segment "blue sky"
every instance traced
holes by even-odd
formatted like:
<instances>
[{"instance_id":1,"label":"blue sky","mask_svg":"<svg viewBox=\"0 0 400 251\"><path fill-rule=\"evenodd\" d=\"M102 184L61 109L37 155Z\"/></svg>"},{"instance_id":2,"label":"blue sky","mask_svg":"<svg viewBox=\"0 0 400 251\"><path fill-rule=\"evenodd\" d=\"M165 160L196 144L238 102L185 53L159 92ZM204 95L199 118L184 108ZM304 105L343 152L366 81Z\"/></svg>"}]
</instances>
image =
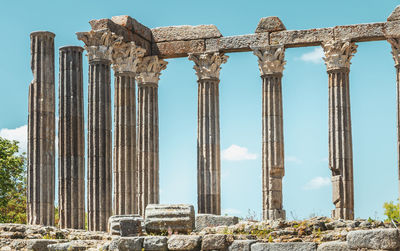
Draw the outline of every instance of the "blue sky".
<instances>
[{"instance_id":1,"label":"blue sky","mask_svg":"<svg viewBox=\"0 0 400 251\"><path fill-rule=\"evenodd\" d=\"M75 32L90 30L88 21L92 19L107 18L117 15L129 15L150 28L163 26L182 25L215 24L224 36L253 33L261 17L279 16L288 29L306 29L341 25L384 21L400 1L341 0L333 1L194 1L39 1L3 1L0 10L0 27L2 31L0 62L0 135L26 142L26 136L28 88L32 75L30 70L29 33L38 30L48 30L56 33L55 44L56 48L66 45L83 45L76 39ZM308 217L313 214L329 216L332 209L330 177L328 166L328 82L325 65L321 59L322 52L319 47L287 49L283 85L286 174L283 181L284 208L288 219ZM396 84L394 63L390 53L389 43L382 41L359 43L358 51L352 60L350 76L351 109L352 115L354 164L355 216L363 218L373 217L383 219L383 203L398 198L396 140ZM261 83L256 57L251 53L231 53L227 63L222 65L220 91L222 170L222 212L245 217L250 209L260 218L261 209ZM160 189L161 203L190 203L196 205L196 176L197 80L192 61L182 58L170 60L166 70L162 74L159 86L160 136ZM84 57L84 91L87 96L87 61Z\"/></svg>"}]
</instances>

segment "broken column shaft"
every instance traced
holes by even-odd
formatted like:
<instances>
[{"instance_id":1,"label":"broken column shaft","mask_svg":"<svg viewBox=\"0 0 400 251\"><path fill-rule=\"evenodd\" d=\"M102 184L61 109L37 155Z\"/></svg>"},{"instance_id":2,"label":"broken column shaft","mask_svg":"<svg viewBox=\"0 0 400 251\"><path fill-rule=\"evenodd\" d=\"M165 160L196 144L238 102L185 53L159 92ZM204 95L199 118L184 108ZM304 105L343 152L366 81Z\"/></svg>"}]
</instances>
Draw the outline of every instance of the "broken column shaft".
<instances>
[{"instance_id":1,"label":"broken column shaft","mask_svg":"<svg viewBox=\"0 0 400 251\"><path fill-rule=\"evenodd\" d=\"M28 141L27 191L27 218L29 224L40 225L54 225L55 174L55 100L54 65L54 39L55 35L53 33L44 31L45 32L34 32L30 34L31 42L31 67L33 74L33 79L30 85L29 90Z\"/></svg>"},{"instance_id":2,"label":"broken column shaft","mask_svg":"<svg viewBox=\"0 0 400 251\"><path fill-rule=\"evenodd\" d=\"M329 81L329 167L332 173L332 181L333 203L336 207L332 212L332 218L341 219L354 219L354 203L353 170L352 141L350 104L349 83L350 60L356 51L357 46L354 42L333 40L333 41L324 42L322 45L325 55L324 59L326 64Z\"/></svg>"},{"instance_id":3,"label":"broken column shaft","mask_svg":"<svg viewBox=\"0 0 400 251\"><path fill-rule=\"evenodd\" d=\"M61 228L85 229L85 152L84 119L83 77L82 60L82 56L83 48L78 46L66 46L59 49L59 113L58 142L59 146L58 153L59 157L58 161L59 191L59 223Z\"/></svg>"},{"instance_id":4,"label":"broken column shaft","mask_svg":"<svg viewBox=\"0 0 400 251\"><path fill-rule=\"evenodd\" d=\"M283 125L282 92L282 86L281 81L285 63L284 58L284 54L285 50L283 46L270 46L261 48L255 48L254 53L258 58L260 72L262 80L262 172L263 206L263 219L268 220L285 219L285 214L282 203L282 179L285 173L284 164L284 148Z\"/></svg>"}]
</instances>

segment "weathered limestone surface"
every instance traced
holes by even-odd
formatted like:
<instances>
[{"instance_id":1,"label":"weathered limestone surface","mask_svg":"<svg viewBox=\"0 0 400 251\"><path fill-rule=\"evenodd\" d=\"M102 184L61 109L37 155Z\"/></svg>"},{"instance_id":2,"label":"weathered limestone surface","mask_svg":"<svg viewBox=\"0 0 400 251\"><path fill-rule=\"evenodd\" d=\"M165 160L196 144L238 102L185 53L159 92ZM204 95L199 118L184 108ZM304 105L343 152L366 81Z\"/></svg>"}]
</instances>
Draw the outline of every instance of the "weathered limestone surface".
<instances>
[{"instance_id":1,"label":"weathered limestone surface","mask_svg":"<svg viewBox=\"0 0 400 251\"><path fill-rule=\"evenodd\" d=\"M238 217L232 216L225 216L209 214L197 214L196 217L196 231L200 231L205 228L208 227L225 226L229 226L237 224L239 220Z\"/></svg>"},{"instance_id":2,"label":"weathered limestone surface","mask_svg":"<svg viewBox=\"0 0 400 251\"><path fill-rule=\"evenodd\" d=\"M92 31L105 33L106 34L112 33L118 36L120 41L126 42L126 43L130 42L134 42L138 46L146 50L145 54L146 56L151 55L151 40L144 39L145 34L139 33L128 29L127 27L123 26L125 24L120 25L116 23L109 19L101 19L97 20L92 20L89 22L92 28ZM78 37L87 32L77 32ZM117 22L122 21L118 20Z\"/></svg>"},{"instance_id":3,"label":"weathered limestone surface","mask_svg":"<svg viewBox=\"0 0 400 251\"><path fill-rule=\"evenodd\" d=\"M137 134L138 140L137 150L138 170L138 192L137 196L138 200L138 214L143 215L148 204L159 204L159 132L158 109L158 81L162 70L166 68L167 62L158 58L156 55L149 57L144 57L139 64L136 79L138 83L138 123Z\"/></svg>"},{"instance_id":4,"label":"weathered limestone surface","mask_svg":"<svg viewBox=\"0 0 400 251\"><path fill-rule=\"evenodd\" d=\"M97 243L97 241L88 240L86 241L79 240L76 240L72 241L68 241L70 242L52 244L48 245L46 250L53 251L74 251L87 250L91 247L95 246Z\"/></svg>"},{"instance_id":5,"label":"weathered limestone surface","mask_svg":"<svg viewBox=\"0 0 400 251\"><path fill-rule=\"evenodd\" d=\"M332 241L334 242L329 242L323 243L319 245L317 250L320 251L350 251L350 249L347 244L347 242L339 241Z\"/></svg>"},{"instance_id":6,"label":"weathered limestone surface","mask_svg":"<svg viewBox=\"0 0 400 251\"><path fill-rule=\"evenodd\" d=\"M155 251L166 251L168 246L167 244L168 238L164 236L146 236L144 239L143 246L144 250Z\"/></svg>"},{"instance_id":7,"label":"weathered limestone surface","mask_svg":"<svg viewBox=\"0 0 400 251\"><path fill-rule=\"evenodd\" d=\"M161 57L166 57L170 58L183 57L188 55L188 53L199 53L204 52L206 47L205 45L205 41L203 40L189 40L187 41L175 41L167 42L153 43L152 46L152 52L157 55Z\"/></svg>"},{"instance_id":8,"label":"weathered limestone surface","mask_svg":"<svg viewBox=\"0 0 400 251\"><path fill-rule=\"evenodd\" d=\"M145 50L137 46L132 42L128 43L114 43L113 48L112 60L115 78L114 85L114 155L113 161L114 183L114 213L118 215L133 214L138 212L137 193L137 179L136 144L136 111L135 78L137 70L137 65L141 57L143 57Z\"/></svg>"},{"instance_id":9,"label":"weathered limestone surface","mask_svg":"<svg viewBox=\"0 0 400 251\"><path fill-rule=\"evenodd\" d=\"M351 232L347 235L347 243L350 249L359 249L364 248L378 250L384 249L385 250L392 250L396 249L400 247L400 242L397 229L379 229L375 230L363 230Z\"/></svg>"},{"instance_id":10,"label":"weathered limestone surface","mask_svg":"<svg viewBox=\"0 0 400 251\"><path fill-rule=\"evenodd\" d=\"M282 22L278 17L272 17L274 16L270 17L265 17L261 18L257 27L255 33L270 32L286 30L286 28Z\"/></svg>"},{"instance_id":11,"label":"weathered limestone surface","mask_svg":"<svg viewBox=\"0 0 400 251\"><path fill-rule=\"evenodd\" d=\"M85 157L84 114L83 79L82 56L83 48L78 46L69 46L60 48L59 53L59 64L60 68L59 77L59 103L58 152L59 158L58 162L59 188L59 223L61 228L85 229Z\"/></svg>"},{"instance_id":12,"label":"weathered limestone surface","mask_svg":"<svg viewBox=\"0 0 400 251\"><path fill-rule=\"evenodd\" d=\"M18 224L0 224L0 250L24 250L28 249L41 250L48 250L47 248L54 250L163 250L189 250L233 250L237 251L254 250L315 250L318 244L318 250L345 250L398 250L400 246L400 237L397 229L393 228L393 224L379 221L363 220L335 220L324 217L317 217L301 221L266 221L258 222L254 221L248 222L243 221L234 226L209 228L208 231L186 235L179 235L157 236L150 234L143 236L126 237L112 236L104 232L89 232L84 230L68 229L60 229L56 227ZM272 239L273 243L266 242ZM51 240L43 239L51 237Z\"/></svg>"},{"instance_id":13,"label":"weathered limestone surface","mask_svg":"<svg viewBox=\"0 0 400 251\"><path fill-rule=\"evenodd\" d=\"M178 26L160 27L151 29L154 40L156 43L168 41L196 40L201 39L214 38L223 37L215 25L197 25L199 26L181 25L183 26Z\"/></svg>"},{"instance_id":14,"label":"weathered limestone surface","mask_svg":"<svg viewBox=\"0 0 400 251\"><path fill-rule=\"evenodd\" d=\"M219 111L219 74L222 64L226 62L228 57L217 52L215 53L195 55L197 54L189 54L189 60L193 60L195 64L194 68L198 77L198 129L197 150L198 198L198 213L221 214L220 195L221 197L220 186L220 134Z\"/></svg>"},{"instance_id":15,"label":"weathered limestone surface","mask_svg":"<svg viewBox=\"0 0 400 251\"><path fill-rule=\"evenodd\" d=\"M229 246L228 250L231 251L250 251L251 249L251 245L257 242L255 241L257 240L234 240L230 246Z\"/></svg>"},{"instance_id":16,"label":"weathered limestone surface","mask_svg":"<svg viewBox=\"0 0 400 251\"><path fill-rule=\"evenodd\" d=\"M152 30L140 23L135 19L129 16L125 15L120 15L122 16L112 16L111 21L115 23L124 27L133 33L136 34L149 42L153 40Z\"/></svg>"},{"instance_id":17,"label":"weathered limestone surface","mask_svg":"<svg viewBox=\"0 0 400 251\"><path fill-rule=\"evenodd\" d=\"M110 19L102 19L89 21L93 30L106 30L114 33L122 37L125 42L134 42L139 46L147 50L144 56L157 55L162 58L186 57L191 53L197 53L214 51L218 51L224 53L233 52L252 51L251 47L258 47L268 45L284 45L285 48L296 47L317 46L324 42L334 39L339 40L349 39L353 42L358 42L384 40L389 34L391 37L400 36L400 21L396 17L397 13L395 10L386 23L382 22L362 24L337 26L326 28L299 30L287 30L278 17L270 17L262 18L257 27L255 34L242 35L223 37L214 25L208 25L188 26L190 25L162 27L150 29L144 26L129 16L117 16Z\"/></svg>"},{"instance_id":18,"label":"weathered limestone surface","mask_svg":"<svg viewBox=\"0 0 400 251\"><path fill-rule=\"evenodd\" d=\"M125 219L140 220L142 223L143 226L143 219L140 215L136 214L131 214L133 215L115 215L111 216L108 220L108 232L113 235L120 235L120 221Z\"/></svg>"},{"instance_id":19,"label":"weathered limestone surface","mask_svg":"<svg viewBox=\"0 0 400 251\"><path fill-rule=\"evenodd\" d=\"M190 53L197 53L215 51L223 53L231 52L252 51L251 47L258 47L268 45L282 45L286 48L294 47L317 46L324 42L334 39L337 40L343 40L347 39L353 42L359 42L385 40L387 36L396 37L400 36L400 21L398 8L389 17L387 22L381 22L351 25L345 25L325 28L298 30L287 30L280 19L277 17L266 17L261 19L254 34L232 36L224 38L214 25L205 25L191 26L187 25L177 26L162 27L150 29L141 24L134 19L128 16L117 16L110 19L102 19L89 21L93 30L107 30L123 37L124 42L134 42L138 45L146 49L146 56L152 55L156 55L162 58L186 57Z\"/></svg>"},{"instance_id":20,"label":"weathered limestone surface","mask_svg":"<svg viewBox=\"0 0 400 251\"><path fill-rule=\"evenodd\" d=\"M120 237L122 238L117 238L113 240L110 244L105 247L104 250L117 251L121 250L122 251L140 251L142 250L144 237Z\"/></svg>"},{"instance_id":21,"label":"weathered limestone surface","mask_svg":"<svg viewBox=\"0 0 400 251\"><path fill-rule=\"evenodd\" d=\"M204 250L224 250L228 247L229 243L227 240L227 236L223 234L208 234L210 235L206 235L202 238L202 242L201 249Z\"/></svg>"},{"instance_id":22,"label":"weathered limestone surface","mask_svg":"<svg viewBox=\"0 0 400 251\"><path fill-rule=\"evenodd\" d=\"M357 45L348 40L342 41L333 40L322 44L325 54L325 61L329 78L329 167L332 172L332 181L333 203L336 207L332 212L332 218L349 219L354 219L354 201L353 178L352 140L351 125L349 79L350 61L356 51Z\"/></svg>"},{"instance_id":23,"label":"weathered limestone surface","mask_svg":"<svg viewBox=\"0 0 400 251\"><path fill-rule=\"evenodd\" d=\"M135 218L137 219L121 219L119 223L120 229L120 235L124 237L134 236L141 235L142 233L141 223L142 223L141 219Z\"/></svg>"},{"instance_id":24,"label":"weathered limestone surface","mask_svg":"<svg viewBox=\"0 0 400 251\"><path fill-rule=\"evenodd\" d=\"M229 52L238 52L251 51L251 48L256 47L261 47L269 45L269 33L260 33L256 34L243 35L235 36L231 36L223 37L216 39L206 39L206 46L205 51L211 51L209 52L218 51L222 51L226 53Z\"/></svg>"},{"instance_id":25,"label":"weathered limestone surface","mask_svg":"<svg viewBox=\"0 0 400 251\"><path fill-rule=\"evenodd\" d=\"M168 231L172 231L172 233L178 232L179 233L189 233L193 231L195 227L195 217L194 208L192 205L180 204L175 205L163 204L150 204L146 207L145 216L145 228L147 233L162 233Z\"/></svg>"},{"instance_id":26,"label":"weathered limestone surface","mask_svg":"<svg viewBox=\"0 0 400 251\"><path fill-rule=\"evenodd\" d=\"M316 243L299 242L297 243L256 243L251 246L251 250L254 251L266 251L264 250L273 251L290 251L294 250L299 251L316 251L317 247Z\"/></svg>"},{"instance_id":27,"label":"weathered limestone surface","mask_svg":"<svg viewBox=\"0 0 400 251\"><path fill-rule=\"evenodd\" d=\"M393 12L391 13L387 19L387 21L395 21L400 20L400 6L397 6Z\"/></svg>"},{"instance_id":28,"label":"weathered limestone surface","mask_svg":"<svg viewBox=\"0 0 400 251\"><path fill-rule=\"evenodd\" d=\"M78 39L82 40L85 44L89 61L88 114L88 160L87 179L88 193L87 197L88 201L88 229L91 231L107 231L107 223L112 211L112 167L111 162L112 156L111 127L111 103L110 68L112 57L112 44L118 38L115 34L91 31L87 33L78 33Z\"/></svg>"},{"instance_id":29,"label":"weathered limestone surface","mask_svg":"<svg viewBox=\"0 0 400 251\"><path fill-rule=\"evenodd\" d=\"M54 65L54 34L50 32L42 31L30 33L31 45L31 67L33 75L33 79L29 87L28 143L27 189L27 219L29 224L40 225L54 225L55 174L55 88Z\"/></svg>"},{"instance_id":30,"label":"weathered limestone surface","mask_svg":"<svg viewBox=\"0 0 400 251\"><path fill-rule=\"evenodd\" d=\"M168 249L171 250L200 250L201 241L202 237L201 236L189 235L172 235L168 240L167 245L168 243Z\"/></svg>"},{"instance_id":31,"label":"weathered limestone surface","mask_svg":"<svg viewBox=\"0 0 400 251\"><path fill-rule=\"evenodd\" d=\"M388 42L391 44L392 50L391 54L392 53L395 64L396 72L396 77L397 99L397 155L399 159L400 157L400 37L398 38L388 38ZM398 185L399 197L400 195L400 158L397 164L398 164Z\"/></svg>"},{"instance_id":32,"label":"weathered limestone surface","mask_svg":"<svg viewBox=\"0 0 400 251\"><path fill-rule=\"evenodd\" d=\"M55 240L41 239L43 240L30 240L27 242L26 249L29 250L39 251L48 250L47 247L48 245L57 243L59 241Z\"/></svg>"},{"instance_id":33,"label":"weathered limestone surface","mask_svg":"<svg viewBox=\"0 0 400 251\"><path fill-rule=\"evenodd\" d=\"M284 149L283 126L282 95L282 90L281 81L285 63L284 58L284 46L269 46L261 48L255 48L254 53L258 58L260 72L262 80L262 165L263 203L263 220L285 219L285 212L282 205L282 179L285 173L284 166Z\"/></svg>"}]
</instances>

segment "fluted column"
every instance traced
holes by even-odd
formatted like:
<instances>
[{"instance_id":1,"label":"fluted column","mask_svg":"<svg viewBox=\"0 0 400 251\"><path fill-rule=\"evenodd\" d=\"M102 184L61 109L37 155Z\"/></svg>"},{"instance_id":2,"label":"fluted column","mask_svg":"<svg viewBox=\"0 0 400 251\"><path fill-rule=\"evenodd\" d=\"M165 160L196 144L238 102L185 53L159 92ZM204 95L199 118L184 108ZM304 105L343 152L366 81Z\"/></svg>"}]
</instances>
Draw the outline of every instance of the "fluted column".
<instances>
[{"instance_id":1,"label":"fluted column","mask_svg":"<svg viewBox=\"0 0 400 251\"><path fill-rule=\"evenodd\" d=\"M350 101L349 88L349 79L350 61L356 51L357 46L354 42L348 41L330 41L322 43L325 55L325 62L329 79L329 167L332 172L332 180L333 202L335 208L332 212L332 218L341 219L354 219L354 200L353 177L352 137L351 126Z\"/></svg>"},{"instance_id":2,"label":"fluted column","mask_svg":"<svg viewBox=\"0 0 400 251\"><path fill-rule=\"evenodd\" d=\"M400 196L400 38L387 38L388 41L391 45L392 49L392 53L395 64L396 71L397 101L397 154L398 162L397 166L398 170L398 196Z\"/></svg>"},{"instance_id":3,"label":"fluted column","mask_svg":"<svg viewBox=\"0 0 400 251\"><path fill-rule=\"evenodd\" d=\"M198 77L198 128L197 151L197 160L198 206L198 213L221 214L220 165L220 134L219 111L219 76L221 65L227 61L228 56L216 52L214 53L202 54L198 55L194 54L189 54L189 60L193 60L195 64L194 68Z\"/></svg>"},{"instance_id":4,"label":"fluted column","mask_svg":"<svg viewBox=\"0 0 400 251\"><path fill-rule=\"evenodd\" d=\"M283 46L269 46L262 48L254 48L253 51L258 58L259 67L262 80L262 168L263 220L268 220L285 219L286 215L282 205L282 179L285 173L284 166L284 147L283 124L282 97L282 90L281 81L285 63L284 58L284 54L285 50Z\"/></svg>"},{"instance_id":5,"label":"fluted column","mask_svg":"<svg viewBox=\"0 0 400 251\"><path fill-rule=\"evenodd\" d=\"M85 156L84 115L83 84L82 53L84 48L77 46L66 46L59 49L59 113L58 142L59 146L58 151L59 158L58 162L59 202L59 223L61 228L85 229Z\"/></svg>"},{"instance_id":6,"label":"fluted column","mask_svg":"<svg viewBox=\"0 0 400 251\"><path fill-rule=\"evenodd\" d=\"M138 192L137 196L138 202L138 213L143 216L147 204L159 204L159 132L158 109L158 81L162 70L166 68L167 62L158 58L157 56L149 56L142 59L138 66L138 74L136 78L138 85L138 126L137 135L138 139L137 143L138 177Z\"/></svg>"},{"instance_id":7,"label":"fluted column","mask_svg":"<svg viewBox=\"0 0 400 251\"><path fill-rule=\"evenodd\" d=\"M114 38L113 34L107 33L92 32L78 33L78 38L85 42L89 64L88 109L88 160L87 164L88 212L88 227L89 231L107 231L107 222L112 212L112 152L111 129L111 107L110 72L112 45Z\"/></svg>"},{"instance_id":8,"label":"fluted column","mask_svg":"<svg viewBox=\"0 0 400 251\"><path fill-rule=\"evenodd\" d=\"M113 160L114 184L114 214L118 215L133 214L137 214L138 210L136 201L137 179L136 146L136 111L135 88L135 79L139 58L143 57L145 50L138 47L133 43L116 43L113 47L113 66L115 78L114 85L114 156Z\"/></svg>"},{"instance_id":9,"label":"fluted column","mask_svg":"<svg viewBox=\"0 0 400 251\"><path fill-rule=\"evenodd\" d=\"M27 214L28 224L41 225L54 225L55 173L55 89L54 66L54 40L55 34L44 31L34 32L30 34L31 44L31 67L33 75L33 79L29 87L28 143L27 190Z\"/></svg>"}]
</instances>

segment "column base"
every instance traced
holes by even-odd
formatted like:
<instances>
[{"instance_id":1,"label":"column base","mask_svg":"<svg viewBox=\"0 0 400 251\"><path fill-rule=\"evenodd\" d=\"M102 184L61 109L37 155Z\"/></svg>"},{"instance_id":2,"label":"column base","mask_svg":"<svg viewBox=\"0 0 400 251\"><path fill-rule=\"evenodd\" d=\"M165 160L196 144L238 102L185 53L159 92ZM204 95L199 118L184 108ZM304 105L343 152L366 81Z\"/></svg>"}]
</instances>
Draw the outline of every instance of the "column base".
<instances>
[{"instance_id":1,"label":"column base","mask_svg":"<svg viewBox=\"0 0 400 251\"><path fill-rule=\"evenodd\" d=\"M332 218L334 219L338 219L353 220L354 218L354 214L353 210L345 208L334 208L336 209L332 210Z\"/></svg>"},{"instance_id":2,"label":"column base","mask_svg":"<svg viewBox=\"0 0 400 251\"><path fill-rule=\"evenodd\" d=\"M281 209L273 209L269 210L265 210L264 213L264 219L262 220L276 220L280 219L285 220L286 218L286 214L285 210Z\"/></svg>"}]
</instances>

